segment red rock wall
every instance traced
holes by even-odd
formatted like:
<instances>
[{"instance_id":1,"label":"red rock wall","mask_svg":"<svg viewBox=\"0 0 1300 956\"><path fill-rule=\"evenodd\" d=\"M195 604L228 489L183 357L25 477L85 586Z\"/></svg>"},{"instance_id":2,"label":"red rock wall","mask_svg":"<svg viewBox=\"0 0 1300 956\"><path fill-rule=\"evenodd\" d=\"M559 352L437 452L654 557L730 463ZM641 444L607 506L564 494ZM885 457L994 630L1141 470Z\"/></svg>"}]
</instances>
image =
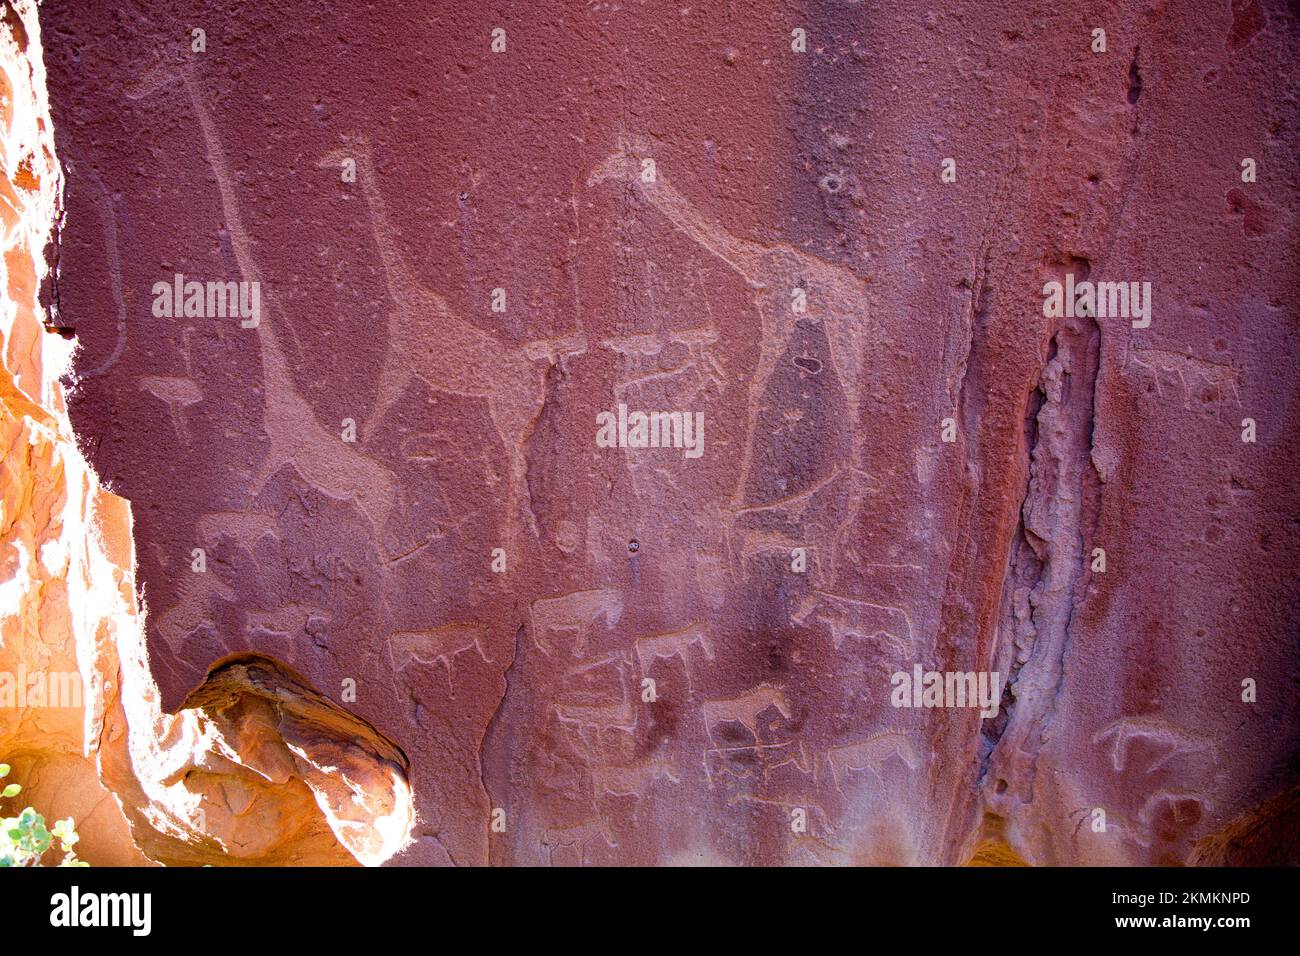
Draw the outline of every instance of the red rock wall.
<instances>
[{"instance_id":1,"label":"red rock wall","mask_svg":"<svg viewBox=\"0 0 1300 956\"><path fill-rule=\"evenodd\" d=\"M80 343L71 421L100 479L131 502L149 664L167 710L179 708L214 663L248 651L274 659L406 751L419 820L397 863L965 863L1174 863L1296 859L1297 510L1294 15L1283 3L721 4L179 4L164 12L52 0L41 9L56 139L68 182L55 302ZM1010 686L991 720L970 708L893 708L891 674L995 670ZM599 447L596 416L618 407L704 414L704 452ZM1062 277L1152 284L1152 320L1044 316L1044 283ZM174 277L260 284L260 321L155 315L155 284Z\"/></svg>"}]
</instances>

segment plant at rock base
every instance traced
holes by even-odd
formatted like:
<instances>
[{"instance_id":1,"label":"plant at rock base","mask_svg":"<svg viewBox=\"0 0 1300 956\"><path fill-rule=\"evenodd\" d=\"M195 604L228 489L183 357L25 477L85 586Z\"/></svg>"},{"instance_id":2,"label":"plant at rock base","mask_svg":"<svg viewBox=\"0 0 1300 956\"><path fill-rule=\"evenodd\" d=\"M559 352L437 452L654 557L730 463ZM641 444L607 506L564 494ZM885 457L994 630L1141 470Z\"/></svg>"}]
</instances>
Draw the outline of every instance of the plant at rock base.
<instances>
[{"instance_id":1,"label":"plant at rock base","mask_svg":"<svg viewBox=\"0 0 1300 956\"><path fill-rule=\"evenodd\" d=\"M76 858L74 847L79 840L73 818L56 821L52 831L46 828L44 817L29 806L23 810L19 816L0 819L0 867L29 866L40 866L42 857L50 848L54 839L58 839L65 855L58 865L87 867L89 864ZM21 792L21 785L10 783L0 793L0 798L9 799ZM0 763L0 779L8 776L11 768L6 764Z\"/></svg>"}]
</instances>

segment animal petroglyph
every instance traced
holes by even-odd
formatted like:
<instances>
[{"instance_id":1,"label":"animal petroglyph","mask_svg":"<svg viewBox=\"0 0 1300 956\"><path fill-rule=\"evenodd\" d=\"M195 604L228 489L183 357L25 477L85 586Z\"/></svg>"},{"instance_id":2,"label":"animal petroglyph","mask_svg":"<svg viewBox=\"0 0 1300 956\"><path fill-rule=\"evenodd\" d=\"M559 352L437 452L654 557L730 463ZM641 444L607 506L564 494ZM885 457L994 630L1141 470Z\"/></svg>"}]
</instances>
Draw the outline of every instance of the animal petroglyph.
<instances>
[{"instance_id":1,"label":"animal petroglyph","mask_svg":"<svg viewBox=\"0 0 1300 956\"><path fill-rule=\"evenodd\" d=\"M883 639L892 653L904 661L914 654L915 647L910 617L902 608L878 605L825 592L817 591L805 598L792 617L794 624L803 625L810 619L829 625L834 649L839 650L844 641L851 637L870 639Z\"/></svg>"},{"instance_id":2,"label":"animal petroglyph","mask_svg":"<svg viewBox=\"0 0 1300 956\"><path fill-rule=\"evenodd\" d=\"M575 592L561 597L541 599L533 602L531 609L534 642L545 653L549 654L562 636L568 638L570 654L580 658L586 656L588 639L597 619L603 618L605 627L610 629L617 624L623 613L622 591L606 588Z\"/></svg>"},{"instance_id":3,"label":"animal petroglyph","mask_svg":"<svg viewBox=\"0 0 1300 956\"><path fill-rule=\"evenodd\" d=\"M705 701L701 708L706 731L712 744L714 728L721 723L732 722L741 724L757 742L760 738L758 727L758 717L769 708L775 708L786 721L791 720L792 712L784 691L781 687L763 683L733 698Z\"/></svg>"},{"instance_id":4,"label":"animal petroglyph","mask_svg":"<svg viewBox=\"0 0 1300 956\"><path fill-rule=\"evenodd\" d=\"M693 373L694 382L692 391L686 398L693 402L711 383L721 390L727 384L724 372L711 350L721 336L717 328L711 326L679 330L670 330L665 336L646 334L611 337L601 341L601 345L623 356L630 366L631 376L620 381L614 387L615 402L628 401L628 390L661 381L669 381ZM667 343L686 345L687 356L677 367L662 369L655 360L663 351Z\"/></svg>"},{"instance_id":5,"label":"animal petroglyph","mask_svg":"<svg viewBox=\"0 0 1300 956\"><path fill-rule=\"evenodd\" d=\"M545 400L545 372L534 365L538 360L553 365L587 350L585 337L578 333L528 343L519 351L457 316L443 296L422 284L399 252L400 234L390 219L379 185L381 177L365 140L355 140L345 148L329 152L317 165L337 168L345 157L356 160L357 174L370 214L372 231L393 306L387 314L388 346L379 376L376 404L364 430L370 434L415 378L438 391L484 399L500 441L510 461L508 492L511 529L521 508L533 535L538 534L527 484L525 446Z\"/></svg>"},{"instance_id":6,"label":"animal petroglyph","mask_svg":"<svg viewBox=\"0 0 1300 956\"><path fill-rule=\"evenodd\" d=\"M646 674L656 658L679 657L686 671L688 684L693 686L693 670L690 650L691 646L697 646L709 661L714 661L714 653L704 626L699 623L694 623L676 632L636 638L634 644L635 654L642 674Z\"/></svg>"},{"instance_id":7,"label":"animal petroglyph","mask_svg":"<svg viewBox=\"0 0 1300 956\"><path fill-rule=\"evenodd\" d=\"M816 760L810 758L804 743L801 739L764 744L759 743L727 747L710 747L705 750L705 770L710 788L714 786L719 770L715 770L714 763L718 764L722 773L731 777L749 776L755 767L760 768L763 785L768 787L774 774L786 767L792 767L804 776L814 776Z\"/></svg>"},{"instance_id":8,"label":"animal petroglyph","mask_svg":"<svg viewBox=\"0 0 1300 956\"><path fill-rule=\"evenodd\" d=\"M236 600L236 592L221 581L219 576L213 569L203 574L183 572L178 580L177 589L180 595L174 605L154 618L155 628L175 653L182 653L187 639L206 626L216 631L214 622L210 616L211 601L216 600L232 603ZM230 648L222 641L223 647Z\"/></svg>"},{"instance_id":9,"label":"animal petroglyph","mask_svg":"<svg viewBox=\"0 0 1300 956\"><path fill-rule=\"evenodd\" d=\"M636 715L625 675L631 664L622 653L618 652L601 659L580 665L567 673L556 696L555 712L560 721L599 730L617 727L630 730L636 726Z\"/></svg>"},{"instance_id":10,"label":"animal petroglyph","mask_svg":"<svg viewBox=\"0 0 1300 956\"><path fill-rule=\"evenodd\" d=\"M237 592L221 581L219 569L209 566L205 573L194 573L187 566L179 578L179 597L171 607L152 617L154 625L170 647L179 652L186 638L205 626L215 629L210 606L213 601L233 603L237 600ZM200 516L195 527L195 543L209 553L225 540L231 540L251 558L257 573L263 570L257 559L257 543L265 537L279 543L279 528L274 516L253 512L213 512ZM265 628L267 633L274 632L276 628Z\"/></svg>"},{"instance_id":11,"label":"animal petroglyph","mask_svg":"<svg viewBox=\"0 0 1300 956\"><path fill-rule=\"evenodd\" d=\"M832 748L827 751L824 757L836 789L843 793L842 778L845 773L853 771L870 771L883 786L884 780L883 764L894 756L910 770L917 770L922 765L908 737L900 732L886 731L859 742Z\"/></svg>"},{"instance_id":12,"label":"animal petroglyph","mask_svg":"<svg viewBox=\"0 0 1300 956\"><path fill-rule=\"evenodd\" d=\"M866 350L875 339L869 316L867 283L848 269L785 244L766 245L732 235L670 185L661 168L651 182L642 182L640 158L653 154L648 145L621 140L615 152L591 172L586 182L589 188L612 180L634 190L690 239L730 266L751 288L762 327L759 362L749 386L747 436L733 503L738 508L750 503L742 500L754 460L754 440L760 407L778 363L787 352L798 321L804 317L822 322L851 422L852 447L851 464L859 462L862 438L858 423L857 397L861 391ZM807 316L795 312L790 305L795 288L807 290Z\"/></svg>"},{"instance_id":13,"label":"animal petroglyph","mask_svg":"<svg viewBox=\"0 0 1300 956\"><path fill-rule=\"evenodd\" d=\"M307 634L313 618L323 626L331 619L329 608L299 604L292 604L267 610L256 609L247 611L245 615L245 633L254 646L264 646L271 642L277 643L277 654L292 665L298 658L301 646L314 647L301 639Z\"/></svg>"},{"instance_id":14,"label":"animal petroglyph","mask_svg":"<svg viewBox=\"0 0 1300 956\"><path fill-rule=\"evenodd\" d=\"M395 495L395 483L387 470L320 426L311 407L294 388L290 366L274 327L288 317L277 311L268 322L265 318L256 328L261 352L264 406L263 427L270 446L251 483L250 497L255 497L284 466L290 465L304 481L329 498L355 501L373 527L377 539L381 539ZM263 281L253 253L253 244L243 222L240 204L221 141L198 84L187 65L172 74L160 65L142 79L131 95L141 97L172 82L182 83L194 111L217 184L232 252L245 280L259 283L269 313L276 293Z\"/></svg>"},{"instance_id":15,"label":"animal petroglyph","mask_svg":"<svg viewBox=\"0 0 1300 956\"><path fill-rule=\"evenodd\" d=\"M1112 766L1118 772L1123 771L1127 763L1129 750L1134 742L1141 741L1151 747L1167 747L1168 751L1148 766L1146 772L1153 772L1161 767L1176 755L1188 753L1200 754L1208 753L1214 760L1216 744L1211 739L1193 734L1163 719L1150 717L1116 719L1091 739L1094 744L1110 741Z\"/></svg>"},{"instance_id":16,"label":"animal petroglyph","mask_svg":"<svg viewBox=\"0 0 1300 956\"><path fill-rule=\"evenodd\" d=\"M1167 388L1184 408L1212 407L1226 403L1239 403L1240 371L1232 366L1212 362L1190 355L1160 349L1131 347L1125 354L1125 372L1131 372L1140 383L1152 386L1160 397L1165 398Z\"/></svg>"},{"instance_id":17,"label":"animal petroglyph","mask_svg":"<svg viewBox=\"0 0 1300 956\"><path fill-rule=\"evenodd\" d=\"M643 796L647 789L658 779L666 779L676 784L680 781L670 760L657 759L630 766L603 766L593 767L591 771L593 786L596 796Z\"/></svg>"},{"instance_id":18,"label":"animal petroglyph","mask_svg":"<svg viewBox=\"0 0 1300 956\"><path fill-rule=\"evenodd\" d=\"M618 849L618 844L607 831L607 824L604 817L593 817L567 827L548 827L543 830L541 838L542 847L547 851L548 863L554 865L556 853L565 850L574 850L577 854L577 863L586 864L588 860L588 848L598 840L608 849Z\"/></svg>"},{"instance_id":19,"label":"animal petroglyph","mask_svg":"<svg viewBox=\"0 0 1300 956\"><path fill-rule=\"evenodd\" d=\"M387 639L390 661L395 673L401 673L414 663L429 664L442 664L446 671L450 695L454 696L453 661L459 654L472 650L476 651L485 663L492 663L484 647L487 634L486 626L476 622L458 622L431 629L394 632Z\"/></svg>"}]
</instances>

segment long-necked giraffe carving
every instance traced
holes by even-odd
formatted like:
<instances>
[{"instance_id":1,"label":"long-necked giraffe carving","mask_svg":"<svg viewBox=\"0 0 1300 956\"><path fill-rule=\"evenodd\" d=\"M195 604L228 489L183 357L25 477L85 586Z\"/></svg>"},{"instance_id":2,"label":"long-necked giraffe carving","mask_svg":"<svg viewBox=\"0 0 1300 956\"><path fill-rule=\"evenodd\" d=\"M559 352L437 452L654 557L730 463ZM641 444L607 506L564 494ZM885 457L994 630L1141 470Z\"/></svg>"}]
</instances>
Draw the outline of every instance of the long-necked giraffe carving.
<instances>
[{"instance_id":1,"label":"long-necked giraffe carving","mask_svg":"<svg viewBox=\"0 0 1300 956\"><path fill-rule=\"evenodd\" d=\"M368 206L374 240L383 269L392 306L387 315L389 345L379 377L376 405L366 427L372 432L415 378L437 391L484 398L500 441L509 459L508 499L512 534L520 510L533 534L537 533L527 481L524 447L545 401L545 372L534 365L539 358L554 364L566 355L584 352L587 346L583 334L530 342L521 350L513 350L498 338L459 318L441 295L421 283L406 264L398 248L398 233L389 216L380 186L380 175L365 139L354 139L345 147L331 151L318 162L321 167L339 167L345 158L355 160L357 177Z\"/></svg>"},{"instance_id":2,"label":"long-necked giraffe carving","mask_svg":"<svg viewBox=\"0 0 1300 956\"><path fill-rule=\"evenodd\" d=\"M764 244L732 234L693 205L688 198L669 184L660 168L649 180L643 177L641 161L655 152L647 143L621 137L614 152L593 170L586 181L589 187L612 181L636 192L679 231L733 269L749 286L762 325L758 367L749 382L747 435L731 505L732 514L782 507L780 501L746 501L746 493L755 466L754 444L762 402L781 357L785 355L802 314L792 310L792 291L799 287L807 291L807 317L821 320L849 418L851 449L848 461L836 466L836 478L844 471L855 485L865 476L862 457L863 431L859 426L858 398L861 394L868 349L879 337L870 320L866 281L846 268L784 243Z\"/></svg>"},{"instance_id":3,"label":"long-necked giraffe carving","mask_svg":"<svg viewBox=\"0 0 1300 956\"><path fill-rule=\"evenodd\" d=\"M264 283L241 213L239 199L215 124L188 61L163 62L144 75L127 94L137 99L178 82L183 88L193 108L217 184L232 252L243 278L260 284L265 315L255 331L259 338L263 391L263 428L271 446L253 478L249 496L254 499L286 464L292 466L304 481L331 498L355 501L372 526L380 547L397 488L390 471L320 425L310 404L298 393L275 326L288 318L276 305L275 285Z\"/></svg>"}]
</instances>

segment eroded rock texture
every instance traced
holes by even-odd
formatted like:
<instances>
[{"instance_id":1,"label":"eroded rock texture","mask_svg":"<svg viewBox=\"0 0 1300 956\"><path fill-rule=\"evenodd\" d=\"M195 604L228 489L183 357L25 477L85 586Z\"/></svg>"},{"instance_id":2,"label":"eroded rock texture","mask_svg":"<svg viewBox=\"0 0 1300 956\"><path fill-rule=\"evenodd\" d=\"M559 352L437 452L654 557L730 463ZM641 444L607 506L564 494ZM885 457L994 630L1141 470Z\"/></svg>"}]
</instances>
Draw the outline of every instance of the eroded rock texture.
<instances>
[{"instance_id":1,"label":"eroded rock texture","mask_svg":"<svg viewBox=\"0 0 1300 956\"><path fill-rule=\"evenodd\" d=\"M57 143L68 181L56 303L79 341L71 419L98 476L132 505L137 595L148 613L137 677L157 679L161 708L230 742L192 761L191 786L233 764L258 780L222 800L237 818L244 798L283 808L238 831L247 863L347 856L405 863L1155 863L1296 860L1297 501L1294 14L1281 2L629 4L181 4L169 9L52 0L42 8ZM892 674L923 670L997 672L1009 687L989 720L973 708L891 707ZM705 451L600 447L596 416L618 408L703 413ZM1065 279L1152 284L1150 325L1110 316L1045 317L1044 284ZM157 283L257 283L257 316L159 315ZM188 816L182 850L162 848L149 821L172 774L136 791L135 840L151 858L190 861L212 825ZM408 772L418 818L406 849L402 795ZM131 790L122 757L102 774L118 795ZM279 845L306 818L295 852Z\"/></svg>"}]
</instances>

